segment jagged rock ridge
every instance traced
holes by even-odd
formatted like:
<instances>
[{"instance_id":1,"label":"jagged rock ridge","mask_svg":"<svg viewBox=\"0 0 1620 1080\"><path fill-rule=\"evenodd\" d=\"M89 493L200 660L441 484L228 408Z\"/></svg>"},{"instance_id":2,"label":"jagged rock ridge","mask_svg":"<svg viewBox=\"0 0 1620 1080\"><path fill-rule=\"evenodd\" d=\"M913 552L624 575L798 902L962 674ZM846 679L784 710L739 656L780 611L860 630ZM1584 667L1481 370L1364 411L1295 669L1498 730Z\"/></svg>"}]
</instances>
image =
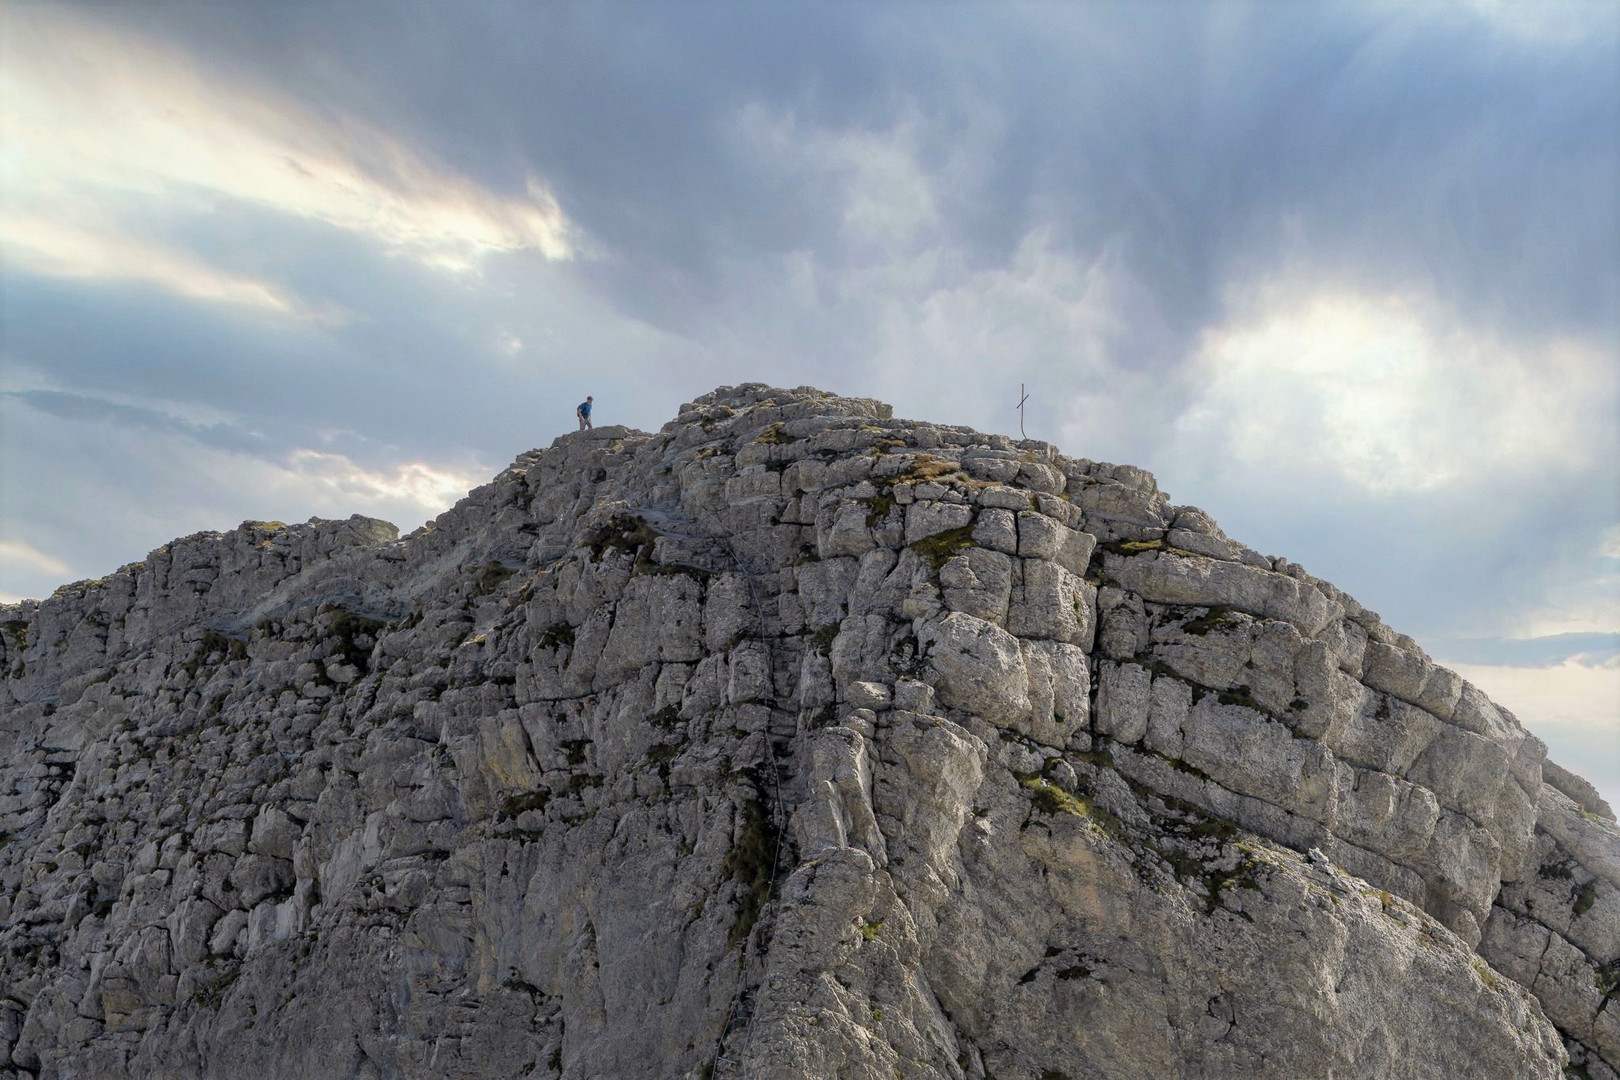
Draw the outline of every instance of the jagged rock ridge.
<instances>
[{"instance_id":1,"label":"jagged rock ridge","mask_svg":"<svg viewBox=\"0 0 1620 1080\"><path fill-rule=\"evenodd\" d=\"M406 539L382 521L259 523L181 539L106 577L0 613L0 1077L984 1077L1613 1076L1620 1057L1620 840L1609 808L1507 713L1331 585L1233 542L1199 509L1172 506L1142 470L1066 458L1049 445L893 418L879 402L752 385L706 394L655 435L611 427L557 438Z\"/></svg>"}]
</instances>

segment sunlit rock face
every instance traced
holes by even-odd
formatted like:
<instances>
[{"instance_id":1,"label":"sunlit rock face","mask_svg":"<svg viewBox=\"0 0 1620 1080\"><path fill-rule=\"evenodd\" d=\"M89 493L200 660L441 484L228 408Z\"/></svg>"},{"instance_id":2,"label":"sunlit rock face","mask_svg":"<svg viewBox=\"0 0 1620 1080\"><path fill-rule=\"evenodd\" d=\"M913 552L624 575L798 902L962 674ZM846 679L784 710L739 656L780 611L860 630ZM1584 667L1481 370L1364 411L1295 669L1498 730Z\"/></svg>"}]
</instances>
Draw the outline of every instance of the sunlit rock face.
<instances>
[{"instance_id":1,"label":"sunlit rock face","mask_svg":"<svg viewBox=\"0 0 1620 1080\"><path fill-rule=\"evenodd\" d=\"M1614 1077L1620 1052L1620 837L1608 808L1507 713L1333 586L1227 538L1203 510L1172 505L1144 471L1065 457L1049 445L894 418L878 402L752 385L706 394L654 435L611 427L559 437L408 538L372 519L255 524L181 539L110 576L0 611L0 1077L746 1077L909 1078L1276 1077Z\"/></svg>"}]
</instances>

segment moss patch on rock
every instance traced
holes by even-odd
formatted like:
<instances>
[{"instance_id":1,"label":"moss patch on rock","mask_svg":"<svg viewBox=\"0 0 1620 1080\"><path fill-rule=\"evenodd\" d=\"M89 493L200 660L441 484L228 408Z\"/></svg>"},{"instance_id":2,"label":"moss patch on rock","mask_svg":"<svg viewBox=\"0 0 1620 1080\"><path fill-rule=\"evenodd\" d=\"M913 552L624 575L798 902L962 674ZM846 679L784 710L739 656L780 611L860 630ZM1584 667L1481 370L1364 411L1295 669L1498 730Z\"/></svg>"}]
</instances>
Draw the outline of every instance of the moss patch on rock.
<instances>
[{"instance_id":1,"label":"moss patch on rock","mask_svg":"<svg viewBox=\"0 0 1620 1080\"><path fill-rule=\"evenodd\" d=\"M656 535L650 525L640 516L621 513L613 516L586 538L585 545L589 549L591 561L599 563L608 551L616 551L630 555L635 561L640 562L649 558Z\"/></svg>"},{"instance_id":2,"label":"moss patch on rock","mask_svg":"<svg viewBox=\"0 0 1620 1080\"><path fill-rule=\"evenodd\" d=\"M737 840L722 862L721 871L740 884L744 890L738 912L728 936L728 947L733 947L746 940L758 921L769 898L775 867L779 838L778 831L766 810L762 794L742 805L743 826Z\"/></svg>"},{"instance_id":3,"label":"moss patch on rock","mask_svg":"<svg viewBox=\"0 0 1620 1080\"><path fill-rule=\"evenodd\" d=\"M959 528L946 530L921 539L909 545L911 550L915 552L935 571L941 569L947 561L965 549L977 546L972 538L973 524Z\"/></svg>"}]
</instances>

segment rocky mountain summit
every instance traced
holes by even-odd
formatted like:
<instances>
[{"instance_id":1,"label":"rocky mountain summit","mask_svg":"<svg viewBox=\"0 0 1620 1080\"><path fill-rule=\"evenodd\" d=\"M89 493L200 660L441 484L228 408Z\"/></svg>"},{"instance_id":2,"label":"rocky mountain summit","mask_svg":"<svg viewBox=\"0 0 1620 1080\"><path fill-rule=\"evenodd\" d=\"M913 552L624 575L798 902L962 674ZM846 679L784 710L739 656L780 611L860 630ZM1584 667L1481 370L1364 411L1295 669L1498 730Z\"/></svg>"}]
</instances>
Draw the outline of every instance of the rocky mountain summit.
<instances>
[{"instance_id":1,"label":"rocky mountain summit","mask_svg":"<svg viewBox=\"0 0 1620 1080\"><path fill-rule=\"evenodd\" d=\"M1620 1046L1620 836L1610 809L1509 714L1334 586L1231 540L1198 508L1173 506L1145 471L1064 457L1048 444L893 418L879 402L749 385L702 396L656 434L610 427L558 437L407 538L379 520L262 523L180 539L115 572L0 613L0 1077L990 1078L1467 1077L1615 1079Z\"/></svg>"}]
</instances>

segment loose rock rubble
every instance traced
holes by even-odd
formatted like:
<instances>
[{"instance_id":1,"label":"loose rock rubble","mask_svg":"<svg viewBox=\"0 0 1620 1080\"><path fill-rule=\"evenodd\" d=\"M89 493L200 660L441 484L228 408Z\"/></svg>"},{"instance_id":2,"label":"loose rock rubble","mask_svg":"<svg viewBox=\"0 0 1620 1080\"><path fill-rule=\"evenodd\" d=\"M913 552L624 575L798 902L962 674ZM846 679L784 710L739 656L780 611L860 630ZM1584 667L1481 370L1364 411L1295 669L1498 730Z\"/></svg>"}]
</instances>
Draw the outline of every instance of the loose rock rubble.
<instances>
[{"instance_id":1,"label":"loose rock rubble","mask_svg":"<svg viewBox=\"0 0 1620 1080\"><path fill-rule=\"evenodd\" d=\"M1201 509L1173 506L1144 471L1064 457L1049 445L894 418L878 402L749 385L704 395L656 434L605 427L558 437L410 537L377 520L256 523L179 540L112 574L0 612L0 1077L715 1077L966 1078L1476 1076L1614 1079L1620 1054L1620 839L1611 810L1504 710L1330 584L1230 540Z\"/></svg>"}]
</instances>

